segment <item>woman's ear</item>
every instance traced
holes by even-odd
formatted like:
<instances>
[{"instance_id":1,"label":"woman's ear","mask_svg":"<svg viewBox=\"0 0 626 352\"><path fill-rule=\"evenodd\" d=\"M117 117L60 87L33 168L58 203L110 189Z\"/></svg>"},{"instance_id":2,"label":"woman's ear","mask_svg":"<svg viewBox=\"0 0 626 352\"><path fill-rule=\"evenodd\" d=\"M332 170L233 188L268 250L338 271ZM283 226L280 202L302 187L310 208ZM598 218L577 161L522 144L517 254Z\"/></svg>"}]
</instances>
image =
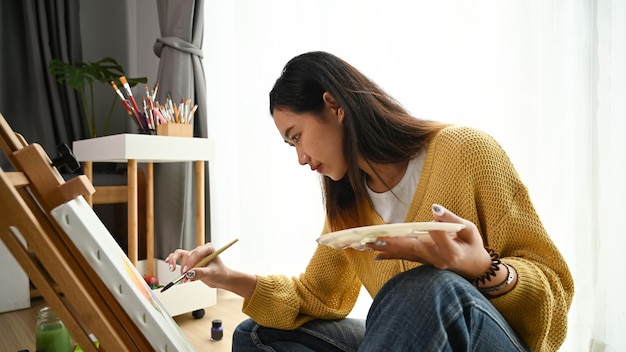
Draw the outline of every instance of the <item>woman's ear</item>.
<instances>
[{"instance_id":1,"label":"woman's ear","mask_svg":"<svg viewBox=\"0 0 626 352\"><path fill-rule=\"evenodd\" d=\"M323 99L326 105L330 106L332 108L337 108L337 105L335 97L330 93L328 92L324 92L323 95Z\"/></svg>"},{"instance_id":2,"label":"woman's ear","mask_svg":"<svg viewBox=\"0 0 626 352\"><path fill-rule=\"evenodd\" d=\"M323 99L325 103L326 107L330 108L340 120L343 119L344 109L340 106L339 106L334 96L328 92L324 92L323 95Z\"/></svg>"}]
</instances>

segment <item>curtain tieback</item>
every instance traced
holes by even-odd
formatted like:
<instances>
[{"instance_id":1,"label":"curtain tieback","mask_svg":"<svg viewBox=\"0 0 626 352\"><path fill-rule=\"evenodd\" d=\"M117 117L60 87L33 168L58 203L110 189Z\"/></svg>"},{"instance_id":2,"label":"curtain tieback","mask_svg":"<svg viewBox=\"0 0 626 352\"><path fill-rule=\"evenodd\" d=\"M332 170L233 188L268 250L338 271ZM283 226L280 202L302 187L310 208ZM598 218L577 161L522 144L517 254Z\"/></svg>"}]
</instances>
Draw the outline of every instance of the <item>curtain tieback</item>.
<instances>
[{"instance_id":1,"label":"curtain tieback","mask_svg":"<svg viewBox=\"0 0 626 352\"><path fill-rule=\"evenodd\" d=\"M168 46L178 50L192 54L200 57L201 58L203 57L203 53L201 49L192 44L177 37L165 37L161 38L158 38L153 48L155 54L160 58L164 46Z\"/></svg>"}]
</instances>

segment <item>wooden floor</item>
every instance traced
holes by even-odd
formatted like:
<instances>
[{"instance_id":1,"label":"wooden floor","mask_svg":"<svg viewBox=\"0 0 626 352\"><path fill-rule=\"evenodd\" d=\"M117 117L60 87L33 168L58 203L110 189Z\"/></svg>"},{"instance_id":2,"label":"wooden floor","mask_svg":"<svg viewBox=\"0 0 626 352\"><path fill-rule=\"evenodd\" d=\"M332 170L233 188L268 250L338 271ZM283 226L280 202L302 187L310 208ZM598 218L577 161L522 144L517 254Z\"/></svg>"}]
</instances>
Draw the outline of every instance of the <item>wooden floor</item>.
<instances>
[{"instance_id":1,"label":"wooden floor","mask_svg":"<svg viewBox=\"0 0 626 352\"><path fill-rule=\"evenodd\" d=\"M217 295L218 305L206 308L204 317L200 319L194 319L190 313L173 317L197 351L202 352L224 352L231 351L232 332L239 322L247 318L241 311L242 298L227 291L218 290ZM0 352L15 352L23 350L35 351L35 340L34 329L38 309L45 305L45 301L39 298L31 300L31 308L17 311L0 314ZM211 324L214 319L222 319L224 334L222 341L211 341Z\"/></svg>"}]
</instances>

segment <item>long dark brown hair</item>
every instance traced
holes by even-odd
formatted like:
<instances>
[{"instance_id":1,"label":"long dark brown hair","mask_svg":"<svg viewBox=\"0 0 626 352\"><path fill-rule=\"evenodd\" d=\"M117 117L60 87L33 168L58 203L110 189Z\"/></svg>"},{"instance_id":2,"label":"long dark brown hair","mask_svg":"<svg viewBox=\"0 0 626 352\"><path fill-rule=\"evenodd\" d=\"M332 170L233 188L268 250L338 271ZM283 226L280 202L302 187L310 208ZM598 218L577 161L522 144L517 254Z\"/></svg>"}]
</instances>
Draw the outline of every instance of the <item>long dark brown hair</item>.
<instances>
[{"instance_id":1,"label":"long dark brown hair","mask_svg":"<svg viewBox=\"0 0 626 352\"><path fill-rule=\"evenodd\" d=\"M345 111L343 122L344 155L347 166L347 173L341 180L335 181L324 175L322 183L327 218L332 231L358 226L369 225L364 222L367 215L372 208L372 202L367 191L364 172L359 168L358 161L359 154L367 163L383 164L401 162L412 159L445 124L415 118L399 103L359 71L343 60L329 53L316 51L302 54L291 59L285 66L270 93L270 115L274 113L275 109L290 111L296 113L312 113L321 119L324 106L323 94L328 91Z\"/></svg>"}]
</instances>

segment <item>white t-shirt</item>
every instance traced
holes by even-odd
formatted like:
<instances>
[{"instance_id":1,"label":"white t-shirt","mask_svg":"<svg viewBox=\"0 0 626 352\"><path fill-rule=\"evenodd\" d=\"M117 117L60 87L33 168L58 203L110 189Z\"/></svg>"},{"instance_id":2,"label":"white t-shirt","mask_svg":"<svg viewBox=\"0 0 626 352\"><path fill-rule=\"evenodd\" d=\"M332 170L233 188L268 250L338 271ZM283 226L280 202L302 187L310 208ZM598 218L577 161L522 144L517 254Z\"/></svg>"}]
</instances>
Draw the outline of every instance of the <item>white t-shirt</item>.
<instances>
[{"instance_id":1,"label":"white t-shirt","mask_svg":"<svg viewBox=\"0 0 626 352\"><path fill-rule=\"evenodd\" d=\"M368 192L373 202L376 211L386 223L400 223L404 222L411 202L418 183L423 166L425 155L425 147L416 157L409 162L405 174L399 183L390 190L382 193L376 193L367 187Z\"/></svg>"}]
</instances>

